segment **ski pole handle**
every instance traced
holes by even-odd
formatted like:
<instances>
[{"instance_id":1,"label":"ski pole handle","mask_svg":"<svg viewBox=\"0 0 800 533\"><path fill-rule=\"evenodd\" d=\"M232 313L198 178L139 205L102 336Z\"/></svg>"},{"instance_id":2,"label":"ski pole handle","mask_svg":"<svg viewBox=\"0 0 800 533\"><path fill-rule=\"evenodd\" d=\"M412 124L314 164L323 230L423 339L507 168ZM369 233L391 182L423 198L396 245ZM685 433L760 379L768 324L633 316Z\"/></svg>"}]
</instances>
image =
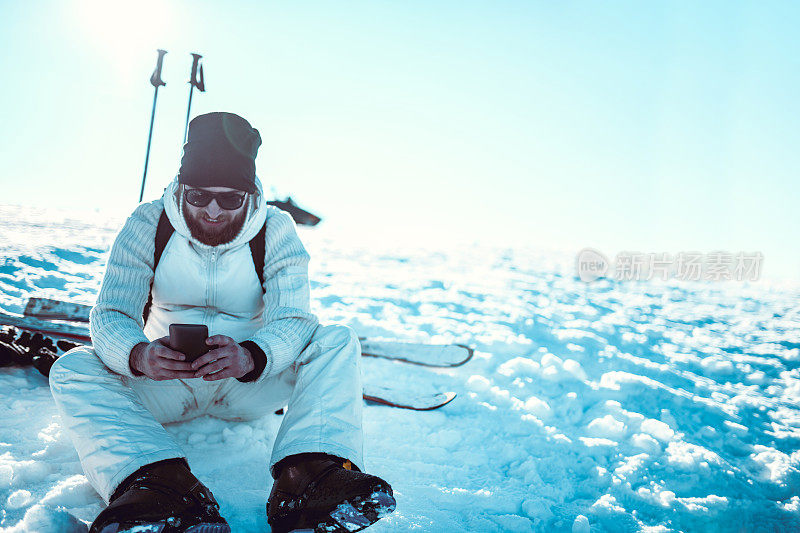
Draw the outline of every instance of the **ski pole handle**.
<instances>
[{"instance_id":1,"label":"ski pole handle","mask_svg":"<svg viewBox=\"0 0 800 533\"><path fill-rule=\"evenodd\" d=\"M161 74L163 65L163 61L164 55L168 52L165 50L159 49L157 50L158 54L157 65L155 70L151 76L150 82L154 87L165 86L166 84L161 78Z\"/></svg>"}]
</instances>

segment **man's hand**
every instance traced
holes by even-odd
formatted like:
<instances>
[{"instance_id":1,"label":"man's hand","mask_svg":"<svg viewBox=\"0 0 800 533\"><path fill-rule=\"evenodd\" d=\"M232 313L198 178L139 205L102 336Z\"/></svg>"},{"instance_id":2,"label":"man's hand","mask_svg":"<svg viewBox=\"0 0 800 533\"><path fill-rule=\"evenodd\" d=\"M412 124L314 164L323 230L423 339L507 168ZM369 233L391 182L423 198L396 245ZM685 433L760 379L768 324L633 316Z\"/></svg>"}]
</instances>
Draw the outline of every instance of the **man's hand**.
<instances>
[{"instance_id":1,"label":"man's hand","mask_svg":"<svg viewBox=\"0 0 800 533\"><path fill-rule=\"evenodd\" d=\"M148 343L139 343L132 350L130 356L130 366L136 375L144 375L153 380L187 379L195 377L191 365L185 361L185 355L172 349L168 345L169 335Z\"/></svg>"},{"instance_id":2,"label":"man's hand","mask_svg":"<svg viewBox=\"0 0 800 533\"><path fill-rule=\"evenodd\" d=\"M252 371L255 366L251 353L231 338L224 335L215 335L207 339L206 343L210 345L217 345L217 348L213 349L192 363L191 367L196 370L194 377L200 377L208 381L229 378L239 378Z\"/></svg>"}]
</instances>

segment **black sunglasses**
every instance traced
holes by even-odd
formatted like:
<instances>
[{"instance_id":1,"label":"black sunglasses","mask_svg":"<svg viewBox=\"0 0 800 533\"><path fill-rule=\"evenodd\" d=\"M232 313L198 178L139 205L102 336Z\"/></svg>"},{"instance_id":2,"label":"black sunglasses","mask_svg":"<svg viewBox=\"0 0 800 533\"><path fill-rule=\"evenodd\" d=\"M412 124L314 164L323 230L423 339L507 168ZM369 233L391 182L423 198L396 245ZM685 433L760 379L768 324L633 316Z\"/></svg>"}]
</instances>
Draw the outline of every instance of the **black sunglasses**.
<instances>
[{"instance_id":1,"label":"black sunglasses","mask_svg":"<svg viewBox=\"0 0 800 533\"><path fill-rule=\"evenodd\" d=\"M187 189L185 192L186 201L193 206L202 208L208 206L214 198L221 209L228 210L234 210L239 209L242 205L247 193L229 192L224 192L216 193L200 189Z\"/></svg>"}]
</instances>

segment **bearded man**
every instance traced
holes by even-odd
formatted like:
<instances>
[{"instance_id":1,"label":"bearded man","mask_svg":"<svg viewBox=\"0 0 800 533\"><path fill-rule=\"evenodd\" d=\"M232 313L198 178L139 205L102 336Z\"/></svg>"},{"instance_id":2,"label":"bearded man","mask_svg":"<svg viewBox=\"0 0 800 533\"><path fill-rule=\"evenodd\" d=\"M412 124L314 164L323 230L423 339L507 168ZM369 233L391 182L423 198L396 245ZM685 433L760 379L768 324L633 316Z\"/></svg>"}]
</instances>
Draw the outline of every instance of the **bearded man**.
<instances>
[{"instance_id":1,"label":"bearded man","mask_svg":"<svg viewBox=\"0 0 800 533\"><path fill-rule=\"evenodd\" d=\"M192 474L183 451L162 425L205 415L236 421L257 419L287 406L269 461L264 464L275 480L267 502L267 518L274 533L300 529L331 532L360 531L396 508L391 487L383 479L364 473L359 339L350 327L320 324L310 309L308 257L289 214L266 204L261 183L255 174L255 158L262 138L246 120L232 113L210 113L191 120L179 174L160 199L139 205L119 232L112 247L98 298L90 314L92 347L78 347L64 354L50 369L51 389L65 428L77 450L88 481L108 504L91 525L91 533L134 531L225 533L230 530L211 491ZM169 341L170 324L199 324L208 327L210 351L192 362ZM253 250L262 250L263 262ZM168 236L159 247L160 235Z\"/></svg>"}]
</instances>

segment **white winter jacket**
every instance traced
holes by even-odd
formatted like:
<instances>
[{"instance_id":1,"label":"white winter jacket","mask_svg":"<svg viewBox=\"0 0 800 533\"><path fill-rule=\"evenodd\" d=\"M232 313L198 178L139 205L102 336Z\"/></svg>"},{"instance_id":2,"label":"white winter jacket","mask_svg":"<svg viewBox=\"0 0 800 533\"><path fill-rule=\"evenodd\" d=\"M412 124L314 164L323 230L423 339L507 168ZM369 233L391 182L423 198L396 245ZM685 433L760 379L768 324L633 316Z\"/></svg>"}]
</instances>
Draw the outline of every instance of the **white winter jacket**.
<instances>
[{"instance_id":1,"label":"white winter jacket","mask_svg":"<svg viewBox=\"0 0 800 533\"><path fill-rule=\"evenodd\" d=\"M95 352L112 371L132 377L128 355L135 345L168 335L169 323L206 324L210 335L224 334L239 342L252 341L266 354L266 366L256 382L278 374L290 366L309 342L318 324L316 316L310 313L308 270L309 256L299 239L294 222L289 214L266 204L261 183L256 177L258 200L249 204L246 219L240 232L230 243L210 247L193 238L183 217L176 178L166 189L161 199L139 205L119 232L112 247L98 298L90 314L90 329ZM154 280L153 270L156 226L163 210L176 230L164 249ZM253 263L249 242L260 230L266 220L264 282L262 291ZM153 301L146 328L142 322L142 314L153 281Z\"/></svg>"}]
</instances>

